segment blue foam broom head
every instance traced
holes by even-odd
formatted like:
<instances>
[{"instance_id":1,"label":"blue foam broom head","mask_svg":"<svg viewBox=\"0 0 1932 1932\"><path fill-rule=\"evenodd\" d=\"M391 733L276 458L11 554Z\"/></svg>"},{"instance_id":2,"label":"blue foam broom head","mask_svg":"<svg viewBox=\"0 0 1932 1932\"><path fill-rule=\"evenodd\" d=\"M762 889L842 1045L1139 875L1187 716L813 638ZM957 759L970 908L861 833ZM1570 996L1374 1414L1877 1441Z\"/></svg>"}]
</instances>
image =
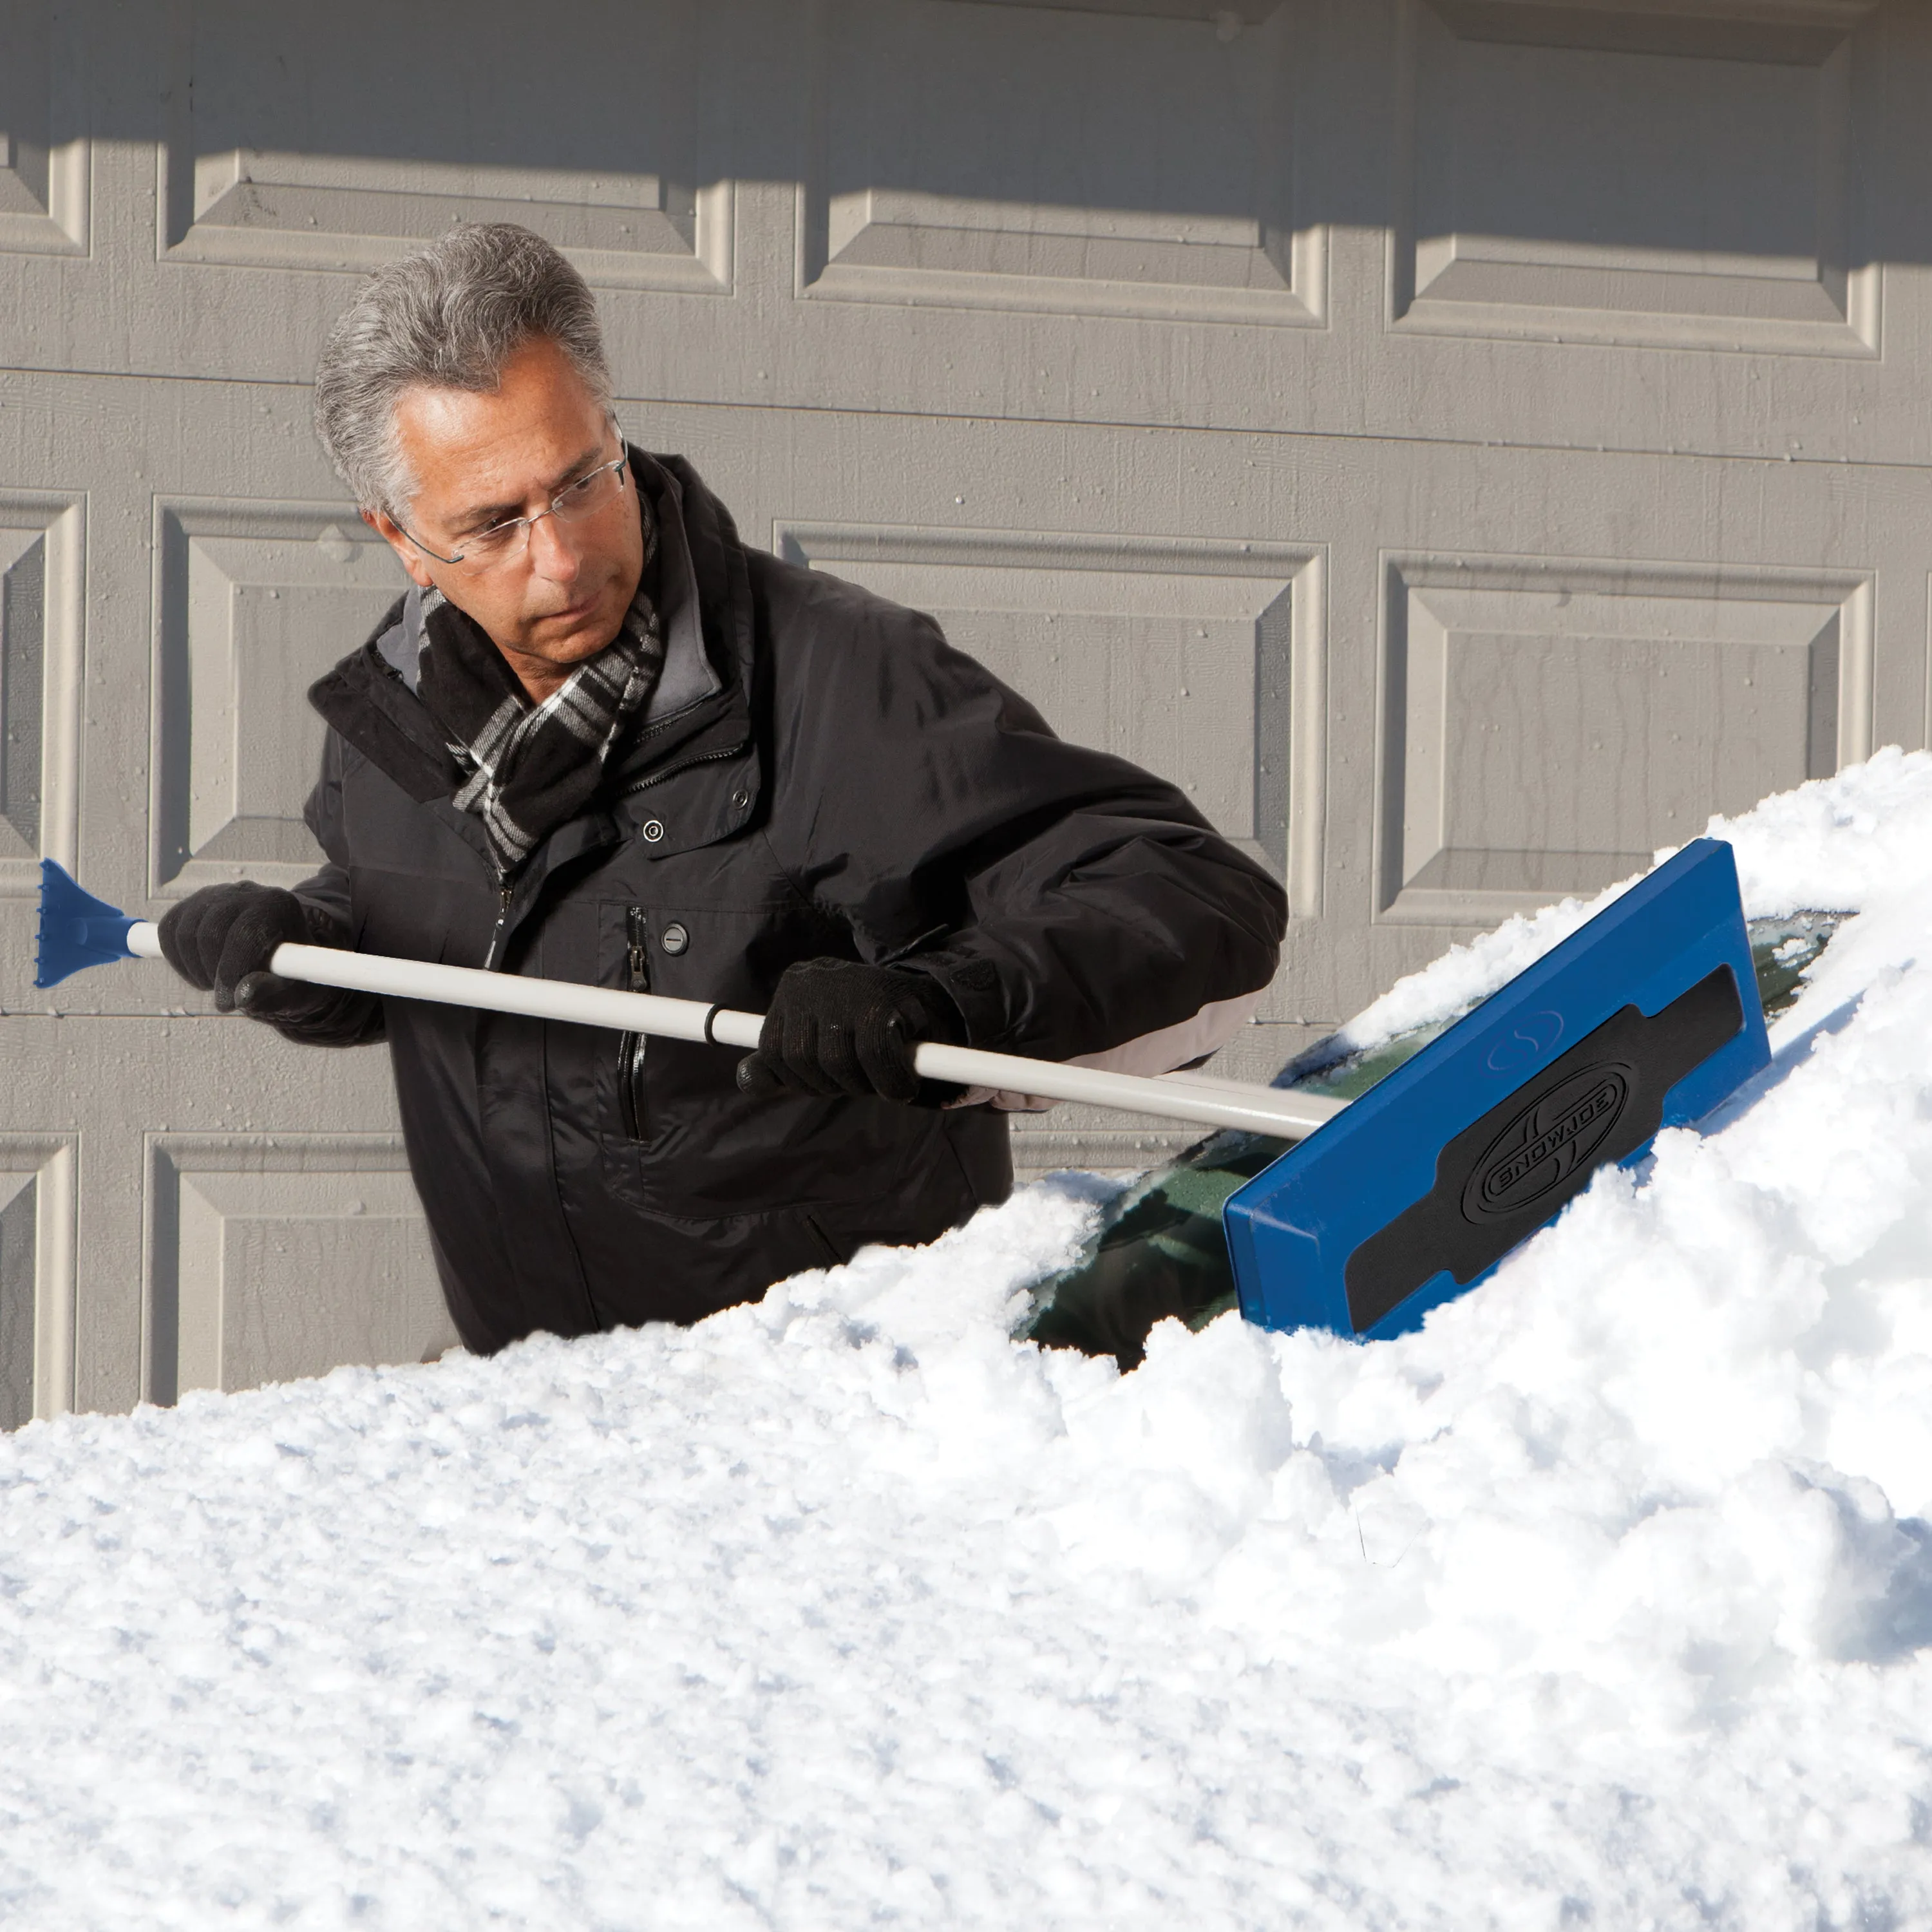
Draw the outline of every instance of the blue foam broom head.
<instances>
[{"instance_id":1,"label":"blue foam broom head","mask_svg":"<svg viewBox=\"0 0 1932 1932\"><path fill-rule=\"evenodd\" d=\"M135 920L84 891L56 862L42 860L35 983L40 988L50 988L83 968L132 957L126 940Z\"/></svg>"},{"instance_id":2,"label":"blue foam broom head","mask_svg":"<svg viewBox=\"0 0 1932 1932\"><path fill-rule=\"evenodd\" d=\"M1231 1198L1222 1216L1244 1316L1269 1328L1315 1327L1368 1340L1418 1328L1427 1310L1474 1286L1514 1248L1558 1214L1603 1165L1639 1160L1660 1128L1695 1122L1768 1062L1769 1054L1731 848L1706 838L1688 845Z\"/></svg>"}]
</instances>

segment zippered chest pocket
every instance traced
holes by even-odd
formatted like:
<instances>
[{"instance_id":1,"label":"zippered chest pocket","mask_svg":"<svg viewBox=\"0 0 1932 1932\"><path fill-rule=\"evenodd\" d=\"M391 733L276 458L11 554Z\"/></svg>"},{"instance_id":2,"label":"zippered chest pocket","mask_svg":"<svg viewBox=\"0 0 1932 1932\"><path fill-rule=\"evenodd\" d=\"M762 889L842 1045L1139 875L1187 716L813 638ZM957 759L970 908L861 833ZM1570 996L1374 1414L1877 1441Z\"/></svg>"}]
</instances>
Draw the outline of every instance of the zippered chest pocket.
<instances>
[{"instance_id":1,"label":"zippered chest pocket","mask_svg":"<svg viewBox=\"0 0 1932 1932\"><path fill-rule=\"evenodd\" d=\"M640 1143L647 1137L644 1086L648 1036L631 1032L620 1036L618 1049L617 1088L620 1120L627 1138ZM626 983L628 991L647 993L651 990L648 940L648 917L644 908L634 905L626 908Z\"/></svg>"}]
</instances>

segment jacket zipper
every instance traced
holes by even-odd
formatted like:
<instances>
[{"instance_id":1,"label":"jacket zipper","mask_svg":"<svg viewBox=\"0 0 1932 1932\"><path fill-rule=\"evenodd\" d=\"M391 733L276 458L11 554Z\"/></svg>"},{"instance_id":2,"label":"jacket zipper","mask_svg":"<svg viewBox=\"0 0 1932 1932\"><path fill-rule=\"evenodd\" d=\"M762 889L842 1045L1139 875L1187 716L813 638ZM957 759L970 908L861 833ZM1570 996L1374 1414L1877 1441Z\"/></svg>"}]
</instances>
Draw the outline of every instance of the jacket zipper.
<instances>
[{"instance_id":1,"label":"jacket zipper","mask_svg":"<svg viewBox=\"0 0 1932 1932\"><path fill-rule=\"evenodd\" d=\"M742 756L748 742L748 739L731 748L698 755L646 776L626 789L627 796L706 763L722 761Z\"/></svg>"},{"instance_id":2,"label":"jacket zipper","mask_svg":"<svg viewBox=\"0 0 1932 1932\"><path fill-rule=\"evenodd\" d=\"M622 1035L619 1045L618 1086L620 1117L626 1137L634 1143L645 1138L643 1085L648 1036L634 1033ZM633 905L626 909L628 988L634 993L650 991L647 916L644 908Z\"/></svg>"},{"instance_id":3,"label":"jacket zipper","mask_svg":"<svg viewBox=\"0 0 1932 1932\"><path fill-rule=\"evenodd\" d=\"M506 875L500 875L500 909L483 964L483 970L496 970L499 953L504 939L514 891L514 886Z\"/></svg>"}]
</instances>

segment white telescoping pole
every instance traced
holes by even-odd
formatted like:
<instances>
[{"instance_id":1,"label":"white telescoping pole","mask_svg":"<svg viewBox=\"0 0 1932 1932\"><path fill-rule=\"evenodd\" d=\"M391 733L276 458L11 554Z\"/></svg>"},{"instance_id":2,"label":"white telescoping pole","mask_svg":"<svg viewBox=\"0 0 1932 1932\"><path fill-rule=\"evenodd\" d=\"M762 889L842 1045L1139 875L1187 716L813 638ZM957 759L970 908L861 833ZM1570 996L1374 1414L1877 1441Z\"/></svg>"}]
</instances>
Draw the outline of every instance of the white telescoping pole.
<instances>
[{"instance_id":1,"label":"white telescoping pole","mask_svg":"<svg viewBox=\"0 0 1932 1932\"><path fill-rule=\"evenodd\" d=\"M758 1045L763 1016L683 1000L290 943L276 949L271 969L283 976L322 986L478 1008L694 1042L710 1041L749 1049ZM1339 1100L1181 1073L1150 1078L929 1042L916 1048L914 1065L922 1077L1054 1100L1085 1102L1198 1124L1244 1129L1273 1138L1298 1140L1312 1132L1347 1104ZM160 957L157 927L136 921L126 934L128 952L145 958Z\"/></svg>"}]
</instances>

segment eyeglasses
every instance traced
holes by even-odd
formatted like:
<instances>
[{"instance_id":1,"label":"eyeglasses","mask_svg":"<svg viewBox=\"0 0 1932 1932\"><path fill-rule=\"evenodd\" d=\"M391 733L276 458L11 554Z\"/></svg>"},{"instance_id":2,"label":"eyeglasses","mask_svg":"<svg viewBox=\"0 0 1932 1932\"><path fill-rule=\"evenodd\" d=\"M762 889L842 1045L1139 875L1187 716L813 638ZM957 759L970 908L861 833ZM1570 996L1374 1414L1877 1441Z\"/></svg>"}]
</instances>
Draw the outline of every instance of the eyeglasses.
<instances>
[{"instance_id":1,"label":"eyeglasses","mask_svg":"<svg viewBox=\"0 0 1932 1932\"><path fill-rule=\"evenodd\" d=\"M610 505L624 493L628 454L622 454L560 490L546 509L532 517L506 519L471 536L453 555L445 556L432 550L406 529L403 532L424 554L447 565L463 566L469 574L478 574L514 560L524 552L532 526L545 515L554 515L564 524L584 521Z\"/></svg>"}]
</instances>

